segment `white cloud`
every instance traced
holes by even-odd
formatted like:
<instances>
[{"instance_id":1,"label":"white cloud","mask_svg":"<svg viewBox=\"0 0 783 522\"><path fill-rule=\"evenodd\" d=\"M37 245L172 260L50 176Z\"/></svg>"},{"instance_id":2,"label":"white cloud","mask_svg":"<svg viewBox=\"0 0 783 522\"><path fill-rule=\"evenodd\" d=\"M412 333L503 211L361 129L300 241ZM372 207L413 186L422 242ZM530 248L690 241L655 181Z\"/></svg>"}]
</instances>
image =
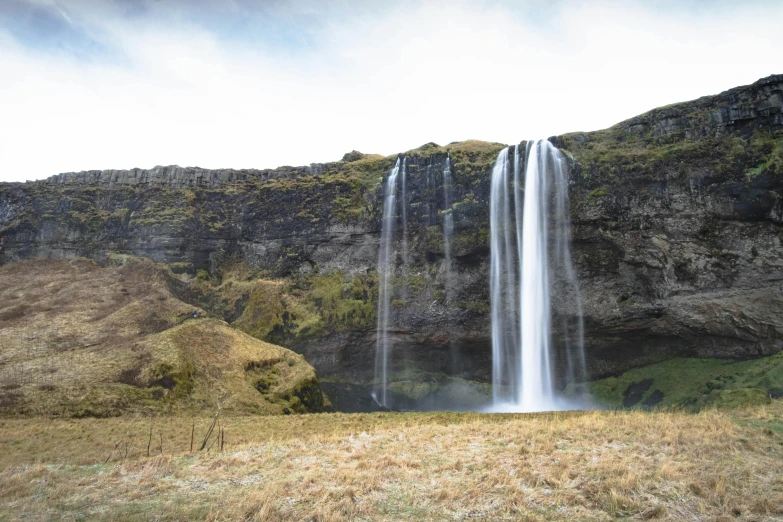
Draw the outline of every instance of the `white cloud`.
<instances>
[{"instance_id":1,"label":"white cloud","mask_svg":"<svg viewBox=\"0 0 783 522\"><path fill-rule=\"evenodd\" d=\"M146 167L162 164L260 168L334 160L350 149L389 154L409 149L430 141L441 143L472 138L511 143L530 137L602 128L657 106L713 93L783 71L778 33L783 7L773 4L709 12L663 12L628 3L560 3L556 11L538 13L501 3L406 3L385 10L336 15L333 10L319 25L316 46L271 53L242 39L226 39L192 23L153 23L148 19L96 18L90 21L125 56L114 64L22 47L0 29L0 180L34 179L69 170Z\"/></svg>"}]
</instances>

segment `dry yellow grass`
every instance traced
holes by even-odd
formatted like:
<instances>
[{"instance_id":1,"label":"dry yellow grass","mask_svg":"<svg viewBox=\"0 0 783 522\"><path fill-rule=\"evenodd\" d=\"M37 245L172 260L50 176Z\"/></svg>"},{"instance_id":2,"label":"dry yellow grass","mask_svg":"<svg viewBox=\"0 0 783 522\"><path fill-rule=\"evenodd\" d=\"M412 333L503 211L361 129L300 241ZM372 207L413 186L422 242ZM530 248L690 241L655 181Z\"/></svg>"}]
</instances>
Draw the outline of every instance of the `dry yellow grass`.
<instances>
[{"instance_id":1,"label":"dry yellow grass","mask_svg":"<svg viewBox=\"0 0 783 522\"><path fill-rule=\"evenodd\" d=\"M178 299L170 290L171 274L150 260L125 256L114 256L113 264L103 269L90 260L34 260L0 266L0 412L32 415L111 416L132 412L148 413L186 409L237 409L254 413L281 413L284 408L299 409L302 401L295 395L318 380L314 369L299 355L232 329L222 321L204 318L204 310L197 310L198 319L193 318L194 307ZM265 380L264 394L255 389L260 378Z\"/></svg>"},{"instance_id":2,"label":"dry yellow grass","mask_svg":"<svg viewBox=\"0 0 783 522\"><path fill-rule=\"evenodd\" d=\"M728 413L708 410L697 415L674 412L598 412L516 415L422 413L354 415L326 414L289 417L235 417L222 420L227 439L224 450L188 454L192 419L183 417L78 420L10 419L0 421L0 518L131 520L588 520L635 519L686 520L783 520L783 403L777 401L768 406ZM206 432L210 418L197 418L196 445ZM150 425L153 429L152 456L146 457ZM163 453L159 448L160 432L163 436Z\"/></svg>"},{"instance_id":3,"label":"dry yellow grass","mask_svg":"<svg viewBox=\"0 0 783 522\"><path fill-rule=\"evenodd\" d=\"M264 342L231 328L224 322L212 319L202 319L188 322L145 339L143 344L158 352L158 358L176 367L190 364L194 373L192 390L188 397L188 403L204 408L217 407L223 409L275 413L297 401L293 395L297 386L317 383L317 374L302 356L279 346ZM266 376L269 384L263 395L254 387L254 380ZM165 360L161 354L167 354Z\"/></svg>"}]
</instances>

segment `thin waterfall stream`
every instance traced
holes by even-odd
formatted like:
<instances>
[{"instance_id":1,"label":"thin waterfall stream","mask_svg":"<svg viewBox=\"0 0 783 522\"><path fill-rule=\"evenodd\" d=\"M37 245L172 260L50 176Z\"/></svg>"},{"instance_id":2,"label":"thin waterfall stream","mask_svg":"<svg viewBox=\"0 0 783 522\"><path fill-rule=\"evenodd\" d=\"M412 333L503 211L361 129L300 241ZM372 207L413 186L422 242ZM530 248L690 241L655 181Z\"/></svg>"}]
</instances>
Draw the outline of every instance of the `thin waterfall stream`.
<instances>
[{"instance_id":1,"label":"thin waterfall stream","mask_svg":"<svg viewBox=\"0 0 783 522\"><path fill-rule=\"evenodd\" d=\"M451 245L454 226L453 220L452 203L452 190L451 167L450 155L447 155L443 172L442 187L443 185L443 203L444 207L442 225L443 229L444 247L445 294L445 303L448 307L453 305L453 293L454 289ZM459 368L458 357L454 345L449 335L450 369L452 374L456 374Z\"/></svg>"},{"instance_id":2,"label":"thin waterfall stream","mask_svg":"<svg viewBox=\"0 0 783 522\"><path fill-rule=\"evenodd\" d=\"M402 227L403 231L402 238L402 275L403 279L402 294L402 300L407 302L408 296L409 255L408 240L408 225L407 204L408 200L407 193L407 157L404 157L402 162L401 181L401 197L400 202L402 218Z\"/></svg>"},{"instance_id":3,"label":"thin waterfall stream","mask_svg":"<svg viewBox=\"0 0 783 522\"><path fill-rule=\"evenodd\" d=\"M388 394L388 373L390 345L388 335L390 312L393 290L394 261L395 255L394 244L397 215L397 180L400 170L400 159L398 158L386 181L384 192L384 200L381 227L381 236L378 265L378 300L375 375L373 391L372 395L375 401L382 406L388 408L390 404Z\"/></svg>"}]
</instances>

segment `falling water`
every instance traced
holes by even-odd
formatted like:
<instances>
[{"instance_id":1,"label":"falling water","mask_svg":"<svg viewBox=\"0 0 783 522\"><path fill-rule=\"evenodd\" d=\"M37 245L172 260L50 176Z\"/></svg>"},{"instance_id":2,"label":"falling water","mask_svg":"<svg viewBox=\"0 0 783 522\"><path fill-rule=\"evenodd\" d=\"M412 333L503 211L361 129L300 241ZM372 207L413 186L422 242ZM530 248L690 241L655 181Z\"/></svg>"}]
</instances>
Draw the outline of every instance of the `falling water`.
<instances>
[{"instance_id":1,"label":"falling water","mask_svg":"<svg viewBox=\"0 0 783 522\"><path fill-rule=\"evenodd\" d=\"M508 169L508 149L504 148L499 154L493 168L491 181L490 204L490 292L492 347L493 356L492 363L493 404L498 405L515 401L521 375L517 370L519 355L518 321L515 290L516 286L516 266L514 253L511 249L511 238L512 232L510 216Z\"/></svg>"},{"instance_id":2,"label":"falling water","mask_svg":"<svg viewBox=\"0 0 783 522\"><path fill-rule=\"evenodd\" d=\"M401 188L401 199L400 203L402 208L402 225L403 229L402 246L402 274L403 278L402 295L403 300L407 301L408 297L407 293L408 287L409 256L408 255L408 229L407 208L408 204L407 191L407 157L404 157L402 165Z\"/></svg>"},{"instance_id":3,"label":"falling water","mask_svg":"<svg viewBox=\"0 0 783 522\"><path fill-rule=\"evenodd\" d=\"M569 324L568 316L564 313L559 319L560 331L563 332L563 342L566 358L566 382L571 383L588 380L584 350L584 331L583 314L579 284L571 259L570 244L570 212L569 208L567 166L563 155L557 151L554 160L553 170L555 221L554 234L551 234L554 245L554 251L551 258L553 272L563 275L555 280L557 295L561 296L562 308L567 309L576 324Z\"/></svg>"},{"instance_id":4,"label":"falling water","mask_svg":"<svg viewBox=\"0 0 783 522\"><path fill-rule=\"evenodd\" d=\"M451 241L453 233L453 217L451 205L451 195L452 185L450 156L447 156L443 173L443 192L444 214L443 223L444 249L446 280L446 284L447 302L448 296L452 288L451 281L452 258L451 260Z\"/></svg>"},{"instance_id":5,"label":"falling water","mask_svg":"<svg viewBox=\"0 0 783 522\"><path fill-rule=\"evenodd\" d=\"M443 229L444 245L445 297L446 304L450 304L454 301L452 293L454 289L452 265L452 254L451 247L453 231L453 211L451 206L452 198L452 184L450 154L447 156L443 172L442 187L443 185L443 199L444 211L442 225ZM458 369L458 354L455 352L455 348L449 335L449 348L451 360L451 370L452 374L456 373Z\"/></svg>"},{"instance_id":6,"label":"falling water","mask_svg":"<svg viewBox=\"0 0 783 522\"><path fill-rule=\"evenodd\" d=\"M398 158L386 181L384 195L384 201L381 228L381 241L379 250L378 273L378 308L375 374L373 396L376 402L385 407L389 407L387 392L389 355L389 341L388 336L389 318L393 289L394 253L393 246L397 213L397 180L400 169L400 159Z\"/></svg>"},{"instance_id":7,"label":"falling water","mask_svg":"<svg viewBox=\"0 0 783 522\"><path fill-rule=\"evenodd\" d=\"M560 324L564 329L568 379L584 378L584 362L578 285L570 258L568 239L570 223L567 211L567 181L563 159L559 151L546 140L528 143L524 156L515 147L513 165L509 162L508 148L500 152L493 168L490 199L491 259L490 283L493 357L493 408L520 411L537 411L563 408L554 391L552 371L550 288L555 280L564 293L560 300L566 302L579 318L576 334L571 335L565 320ZM549 198L554 200L555 217L549 215ZM524 192L521 176L524 167ZM549 244L550 234L554 239L554 245ZM513 168L513 180L508 177ZM550 260L554 271L550 273Z\"/></svg>"}]
</instances>

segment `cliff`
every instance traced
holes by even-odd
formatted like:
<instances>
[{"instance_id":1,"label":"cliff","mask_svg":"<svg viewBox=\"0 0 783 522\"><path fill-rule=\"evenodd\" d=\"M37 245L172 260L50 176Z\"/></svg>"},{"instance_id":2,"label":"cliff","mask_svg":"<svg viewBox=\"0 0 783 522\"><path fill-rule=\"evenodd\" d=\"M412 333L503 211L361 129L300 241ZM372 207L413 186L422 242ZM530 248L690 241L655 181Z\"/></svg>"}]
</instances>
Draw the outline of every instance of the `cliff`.
<instances>
[{"instance_id":1,"label":"cliff","mask_svg":"<svg viewBox=\"0 0 783 522\"><path fill-rule=\"evenodd\" d=\"M582 287L588 364L591 376L600 377L674 356L749 357L781 350L783 336L783 74L713 96L657 109L601 131L569 134L549 138L569 159L573 260ZM397 158L348 154L341 162L272 171L211 171L173 167L143 171L108 171L61 175L42 182L0 185L0 264L38 257L104 259L110 251L149 257L191 277L175 289L179 298L200 305L251 335L301 352L326 380L366 383L371 379L374 356L381 184ZM449 374L450 345L460 351L462 366L455 371L462 379L486 382L490 375L488 209L491 166L502 144L469 141L441 146L429 144L408 152L409 266L405 293L401 276L394 279L399 293L393 304L396 390L409 396L427 395ZM455 290L446 297L442 230L444 204L442 174L447 153L452 159ZM574 312L559 302L554 294L554 323L574 320Z\"/></svg>"},{"instance_id":2,"label":"cliff","mask_svg":"<svg viewBox=\"0 0 783 522\"><path fill-rule=\"evenodd\" d=\"M222 187L235 182L251 180L264 181L272 179L288 179L322 174L325 169L334 165L312 164L306 167L282 167L262 170L250 169L205 169L197 167L157 166L152 169L101 170L61 173L41 181L50 184L93 184L110 187L122 186L145 187L165 187L179 189L200 187L205 188L213 188Z\"/></svg>"}]
</instances>

